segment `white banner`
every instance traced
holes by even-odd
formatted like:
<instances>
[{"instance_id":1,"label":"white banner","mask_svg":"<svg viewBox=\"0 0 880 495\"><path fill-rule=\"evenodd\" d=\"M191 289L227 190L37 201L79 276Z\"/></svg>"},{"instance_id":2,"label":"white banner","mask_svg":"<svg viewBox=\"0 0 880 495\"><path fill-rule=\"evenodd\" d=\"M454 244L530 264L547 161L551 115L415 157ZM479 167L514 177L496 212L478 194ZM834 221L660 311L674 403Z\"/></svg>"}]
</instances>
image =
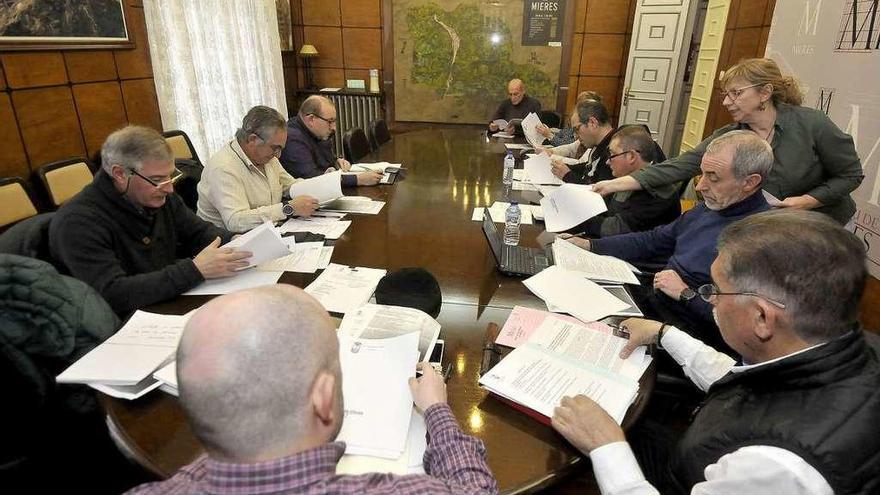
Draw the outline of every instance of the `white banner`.
<instances>
[{"instance_id":1,"label":"white banner","mask_svg":"<svg viewBox=\"0 0 880 495\"><path fill-rule=\"evenodd\" d=\"M880 79L880 8L877 0L777 0L765 55L775 60L780 66L784 74L793 74L805 92L804 105L823 110L837 125L853 137L865 174L864 182L853 194L858 208L851 228L868 250L869 268L872 275L880 279L880 172Z\"/></svg>"}]
</instances>

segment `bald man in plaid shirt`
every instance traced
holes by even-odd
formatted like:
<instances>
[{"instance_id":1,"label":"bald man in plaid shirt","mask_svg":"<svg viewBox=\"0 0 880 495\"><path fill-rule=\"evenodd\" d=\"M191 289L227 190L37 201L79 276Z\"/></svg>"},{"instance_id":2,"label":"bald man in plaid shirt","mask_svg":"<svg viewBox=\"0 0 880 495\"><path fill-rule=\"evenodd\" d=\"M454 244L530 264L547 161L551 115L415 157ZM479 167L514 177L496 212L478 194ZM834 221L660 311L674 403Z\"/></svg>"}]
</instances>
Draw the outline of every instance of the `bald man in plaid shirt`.
<instances>
[{"instance_id":1,"label":"bald man in plaid shirt","mask_svg":"<svg viewBox=\"0 0 880 495\"><path fill-rule=\"evenodd\" d=\"M284 493L385 494L423 494L428 493L497 494L497 483L487 465L483 442L462 432L447 403L444 378L422 362L423 377L409 379L415 405L424 413L429 439L423 462L426 474L399 475L385 474L336 475L336 465L346 449L344 443L333 442L341 428L343 415L338 343L328 314L316 300L298 288L287 285L274 285L226 295L210 301L192 317L183 334L177 356L177 370L181 404L195 434L208 452L166 481L141 485L128 492L135 494L280 494Z\"/></svg>"}]
</instances>

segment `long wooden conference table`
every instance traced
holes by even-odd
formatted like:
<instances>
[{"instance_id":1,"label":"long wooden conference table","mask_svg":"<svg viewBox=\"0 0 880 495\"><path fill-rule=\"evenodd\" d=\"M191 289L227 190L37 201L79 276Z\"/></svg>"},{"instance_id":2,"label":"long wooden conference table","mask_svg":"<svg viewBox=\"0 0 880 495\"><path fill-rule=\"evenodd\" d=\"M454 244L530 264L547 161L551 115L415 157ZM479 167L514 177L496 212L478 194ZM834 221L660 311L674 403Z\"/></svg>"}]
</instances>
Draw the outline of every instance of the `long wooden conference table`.
<instances>
[{"instance_id":1,"label":"long wooden conference table","mask_svg":"<svg viewBox=\"0 0 880 495\"><path fill-rule=\"evenodd\" d=\"M504 276L497 271L479 222L471 221L472 208L506 200L501 178L504 145L475 128L419 130L396 136L372 156L362 160L401 163L406 167L405 175L392 185L356 189L345 193L368 196L387 203L378 215L349 215L353 222L348 231L335 244L332 262L394 271L406 267L424 267L438 279L444 301L438 318L446 344L444 364L453 366L448 385L448 401L464 431L485 441L489 464L504 493L528 493L550 486L575 469L586 469L584 458L553 430L490 396L477 385L487 324L503 324L514 305L546 309L542 301L528 291L520 279ZM175 397L156 391L132 402L103 397L109 427L124 450L145 468L161 478L167 477L202 453L202 448L193 436ZM631 426L645 408L655 381L653 365L642 379L639 396L627 414L623 427ZM207 302L208 296L187 296L148 308L159 313L182 314ZM279 281L305 288L318 274L286 273ZM542 224L522 226L522 244L534 245ZM512 197L524 201L536 197L514 192Z\"/></svg>"}]
</instances>

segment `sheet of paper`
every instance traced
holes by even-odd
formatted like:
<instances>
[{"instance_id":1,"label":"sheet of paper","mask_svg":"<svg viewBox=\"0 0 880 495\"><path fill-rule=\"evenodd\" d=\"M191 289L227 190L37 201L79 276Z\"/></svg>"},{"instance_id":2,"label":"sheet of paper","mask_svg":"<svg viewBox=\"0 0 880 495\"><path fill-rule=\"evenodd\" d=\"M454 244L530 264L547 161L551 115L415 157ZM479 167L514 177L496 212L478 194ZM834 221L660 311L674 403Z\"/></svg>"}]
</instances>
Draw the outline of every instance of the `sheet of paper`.
<instances>
[{"instance_id":1,"label":"sheet of paper","mask_svg":"<svg viewBox=\"0 0 880 495\"><path fill-rule=\"evenodd\" d=\"M171 362L162 367L152 375L153 378L176 389L178 388L178 385L176 371L176 361L171 361Z\"/></svg>"},{"instance_id":2,"label":"sheet of paper","mask_svg":"<svg viewBox=\"0 0 880 495\"><path fill-rule=\"evenodd\" d=\"M542 196L546 197L550 195L561 186L547 185L536 185L537 189L542 195Z\"/></svg>"},{"instance_id":3,"label":"sheet of paper","mask_svg":"<svg viewBox=\"0 0 880 495\"><path fill-rule=\"evenodd\" d=\"M572 272L563 269L556 265L552 265L522 282L525 286L543 300L561 308L568 313L584 322L590 322L598 320L628 307L626 303L622 302L597 284Z\"/></svg>"},{"instance_id":4,"label":"sheet of paper","mask_svg":"<svg viewBox=\"0 0 880 495\"><path fill-rule=\"evenodd\" d=\"M766 190L762 190L763 195L768 204L772 207L776 207L782 204L782 201L767 191Z\"/></svg>"},{"instance_id":5,"label":"sheet of paper","mask_svg":"<svg viewBox=\"0 0 880 495\"><path fill-rule=\"evenodd\" d=\"M642 317L645 316L644 315L637 305L632 297L622 285L612 285L600 284L603 288L622 301L626 303L629 307L622 310L611 316Z\"/></svg>"},{"instance_id":6,"label":"sheet of paper","mask_svg":"<svg viewBox=\"0 0 880 495\"><path fill-rule=\"evenodd\" d=\"M346 314L342 320L338 330L340 334L355 338L376 339L382 339L397 336L405 333L418 332L419 336L418 350L422 361L428 360L435 345L441 328L440 324L429 315L417 309L406 307L371 304L367 304Z\"/></svg>"},{"instance_id":7,"label":"sheet of paper","mask_svg":"<svg viewBox=\"0 0 880 495\"><path fill-rule=\"evenodd\" d=\"M352 222L349 220L338 220L326 221L322 219L317 221L298 218L291 218L279 227L281 233L302 232L310 232L323 235L328 239L339 239L350 226Z\"/></svg>"},{"instance_id":8,"label":"sheet of paper","mask_svg":"<svg viewBox=\"0 0 880 495\"><path fill-rule=\"evenodd\" d=\"M427 447L426 435L427 431L423 416L413 407L411 420L409 425L405 451L397 459L393 460L370 456L345 454L336 465L336 474L354 475L370 473L387 473L403 475L408 474L424 474L423 461L424 453Z\"/></svg>"},{"instance_id":9,"label":"sheet of paper","mask_svg":"<svg viewBox=\"0 0 880 495\"><path fill-rule=\"evenodd\" d=\"M371 297L380 279L386 274L386 270L360 267L352 267L331 263L314 281L305 288L306 292L320 301L327 311L343 314L363 306Z\"/></svg>"},{"instance_id":10,"label":"sheet of paper","mask_svg":"<svg viewBox=\"0 0 880 495\"><path fill-rule=\"evenodd\" d=\"M541 184L560 185L564 182L554 175L553 176L550 157L544 154L532 155L527 157L524 162L524 166L525 174L529 181L534 184Z\"/></svg>"},{"instance_id":11,"label":"sheet of paper","mask_svg":"<svg viewBox=\"0 0 880 495\"><path fill-rule=\"evenodd\" d=\"M351 165L352 171L356 172L360 172L369 170L384 173L387 168L391 167L401 169L399 168L403 168L403 165L398 163L380 162L373 163L357 163Z\"/></svg>"},{"instance_id":12,"label":"sheet of paper","mask_svg":"<svg viewBox=\"0 0 880 495\"><path fill-rule=\"evenodd\" d=\"M249 268L283 256L287 255L289 251L278 232L270 222L266 222L261 225L232 240L223 246L233 248L242 251L249 251L254 255L246 260L249 262Z\"/></svg>"},{"instance_id":13,"label":"sheet of paper","mask_svg":"<svg viewBox=\"0 0 880 495\"><path fill-rule=\"evenodd\" d=\"M290 254L276 259L265 262L257 267L258 270L267 271L286 271L304 273L313 273L318 270L323 246L323 242L306 242L297 244L290 247Z\"/></svg>"},{"instance_id":14,"label":"sheet of paper","mask_svg":"<svg viewBox=\"0 0 880 495\"><path fill-rule=\"evenodd\" d=\"M576 184L567 184L562 185L551 193L546 195L540 202L544 212L546 229L550 232L561 232L572 228L595 216L607 211L607 207L603 198L598 194L592 191L592 187Z\"/></svg>"},{"instance_id":15,"label":"sheet of paper","mask_svg":"<svg viewBox=\"0 0 880 495\"><path fill-rule=\"evenodd\" d=\"M528 144L512 143L505 143L504 145L507 150L523 150L530 149L533 147L532 146Z\"/></svg>"},{"instance_id":16,"label":"sheet of paper","mask_svg":"<svg viewBox=\"0 0 880 495\"><path fill-rule=\"evenodd\" d=\"M489 208L490 216L495 223L506 223L506 211L509 206L509 203L503 202L495 202ZM533 224L532 210L526 207L531 205L520 205L521 215L520 225L529 225ZM478 221L482 222L484 207L475 207L472 216L472 221Z\"/></svg>"},{"instance_id":17,"label":"sheet of paper","mask_svg":"<svg viewBox=\"0 0 880 495\"><path fill-rule=\"evenodd\" d=\"M241 290L262 286L275 284L281 276L283 272L279 271L275 272L270 272L251 269L245 271L239 272L234 276L207 280L198 286L184 293L183 295L214 295L225 294Z\"/></svg>"},{"instance_id":18,"label":"sheet of paper","mask_svg":"<svg viewBox=\"0 0 880 495\"><path fill-rule=\"evenodd\" d=\"M353 338L339 334L339 347L344 405L344 416L342 428L335 440L346 442L346 454L370 455L391 459L398 459L405 450L413 403L407 380L415 374L415 367L418 360L418 333L411 333L379 340Z\"/></svg>"},{"instance_id":19,"label":"sheet of paper","mask_svg":"<svg viewBox=\"0 0 880 495\"><path fill-rule=\"evenodd\" d=\"M333 246L323 246L321 251L321 255L318 264L318 269L326 269L330 264L334 248Z\"/></svg>"},{"instance_id":20,"label":"sheet of paper","mask_svg":"<svg viewBox=\"0 0 880 495\"><path fill-rule=\"evenodd\" d=\"M548 317L561 319L566 321L582 323L575 318L565 315L559 315L548 312L521 306L515 306L508 317L494 343L514 348L525 342L528 338L541 324Z\"/></svg>"},{"instance_id":21,"label":"sheet of paper","mask_svg":"<svg viewBox=\"0 0 880 495\"><path fill-rule=\"evenodd\" d=\"M491 135L491 137L498 138L507 139L511 139L515 137L514 135L508 134L502 131L500 131Z\"/></svg>"},{"instance_id":22,"label":"sheet of paper","mask_svg":"<svg viewBox=\"0 0 880 495\"><path fill-rule=\"evenodd\" d=\"M543 221L544 219L543 208L539 205L521 205L529 209L530 209L533 219L536 220Z\"/></svg>"},{"instance_id":23,"label":"sheet of paper","mask_svg":"<svg viewBox=\"0 0 880 495\"><path fill-rule=\"evenodd\" d=\"M639 281L626 262L612 256L599 255L581 248L565 240L557 238L552 245L554 264L566 270L580 274L592 280L640 285Z\"/></svg>"},{"instance_id":24,"label":"sheet of paper","mask_svg":"<svg viewBox=\"0 0 880 495\"><path fill-rule=\"evenodd\" d=\"M98 391L115 398L129 400L135 400L145 395L151 391L161 386L161 382L150 378L145 378L142 382L135 385L108 385L96 383L89 383L88 385Z\"/></svg>"},{"instance_id":25,"label":"sheet of paper","mask_svg":"<svg viewBox=\"0 0 880 495\"><path fill-rule=\"evenodd\" d=\"M514 181L526 181L528 180L525 174L525 170L523 169L515 169L514 168L512 177Z\"/></svg>"},{"instance_id":26,"label":"sheet of paper","mask_svg":"<svg viewBox=\"0 0 880 495\"><path fill-rule=\"evenodd\" d=\"M579 363L572 359L563 358L539 346L527 342L514 350L480 378L479 383L493 392L523 405L548 417L552 417L555 408L564 396L584 395L594 400L620 424L628 408L638 394L638 381Z\"/></svg>"},{"instance_id":27,"label":"sheet of paper","mask_svg":"<svg viewBox=\"0 0 880 495\"><path fill-rule=\"evenodd\" d=\"M542 125L538 115L531 111L521 122L521 126L525 137L529 144L534 148L540 147L545 138L537 130L537 126Z\"/></svg>"},{"instance_id":28,"label":"sheet of paper","mask_svg":"<svg viewBox=\"0 0 880 495\"><path fill-rule=\"evenodd\" d=\"M338 171L330 173L327 173L292 184L289 189L289 196L292 198L302 195L310 196L316 199L321 204L331 201L343 195L341 189L341 173Z\"/></svg>"},{"instance_id":29,"label":"sheet of paper","mask_svg":"<svg viewBox=\"0 0 880 495\"><path fill-rule=\"evenodd\" d=\"M60 383L100 383L108 385L124 385L129 386L138 384L147 377L174 354L189 315L163 315L137 310L119 331L78 360L55 378Z\"/></svg>"},{"instance_id":30,"label":"sheet of paper","mask_svg":"<svg viewBox=\"0 0 880 495\"><path fill-rule=\"evenodd\" d=\"M512 184L512 190L523 191L539 191L538 186L535 185L528 182L518 181L514 181Z\"/></svg>"},{"instance_id":31,"label":"sheet of paper","mask_svg":"<svg viewBox=\"0 0 880 495\"><path fill-rule=\"evenodd\" d=\"M499 129L504 129L508 126L508 122L504 119L497 119L491 122L491 123L496 125Z\"/></svg>"},{"instance_id":32,"label":"sheet of paper","mask_svg":"<svg viewBox=\"0 0 880 495\"><path fill-rule=\"evenodd\" d=\"M560 159L564 163L568 165L572 165L577 164L582 162L579 159L563 156L557 154L553 154L551 158L554 159ZM538 153L529 153L526 157L538 156ZM546 156L545 152L539 154Z\"/></svg>"},{"instance_id":33,"label":"sheet of paper","mask_svg":"<svg viewBox=\"0 0 880 495\"><path fill-rule=\"evenodd\" d=\"M322 210L351 213L368 214L378 214L386 203L383 201L374 201L364 197L354 196L345 196L322 205Z\"/></svg>"},{"instance_id":34,"label":"sheet of paper","mask_svg":"<svg viewBox=\"0 0 880 495\"><path fill-rule=\"evenodd\" d=\"M329 220L331 219L340 220L344 218L346 214L342 212L332 212L317 210L312 215L309 219L315 220L324 219Z\"/></svg>"}]
</instances>

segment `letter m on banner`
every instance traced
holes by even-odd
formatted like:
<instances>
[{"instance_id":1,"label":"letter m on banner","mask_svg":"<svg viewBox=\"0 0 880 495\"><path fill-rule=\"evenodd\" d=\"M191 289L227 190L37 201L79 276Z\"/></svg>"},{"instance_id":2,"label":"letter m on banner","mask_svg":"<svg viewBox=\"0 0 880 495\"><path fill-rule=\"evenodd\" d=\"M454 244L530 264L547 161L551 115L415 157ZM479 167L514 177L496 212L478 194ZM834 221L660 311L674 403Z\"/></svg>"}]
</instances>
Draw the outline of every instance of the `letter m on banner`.
<instances>
[{"instance_id":1,"label":"letter m on banner","mask_svg":"<svg viewBox=\"0 0 880 495\"><path fill-rule=\"evenodd\" d=\"M831 103L835 90L834 88L821 87L819 89L817 101L816 105L816 109L817 109L828 115L831 107Z\"/></svg>"},{"instance_id":2,"label":"letter m on banner","mask_svg":"<svg viewBox=\"0 0 880 495\"><path fill-rule=\"evenodd\" d=\"M838 43L835 51L860 52L880 49L880 13L878 7L879 0L851 0L846 2L841 23L841 28L838 34Z\"/></svg>"}]
</instances>

